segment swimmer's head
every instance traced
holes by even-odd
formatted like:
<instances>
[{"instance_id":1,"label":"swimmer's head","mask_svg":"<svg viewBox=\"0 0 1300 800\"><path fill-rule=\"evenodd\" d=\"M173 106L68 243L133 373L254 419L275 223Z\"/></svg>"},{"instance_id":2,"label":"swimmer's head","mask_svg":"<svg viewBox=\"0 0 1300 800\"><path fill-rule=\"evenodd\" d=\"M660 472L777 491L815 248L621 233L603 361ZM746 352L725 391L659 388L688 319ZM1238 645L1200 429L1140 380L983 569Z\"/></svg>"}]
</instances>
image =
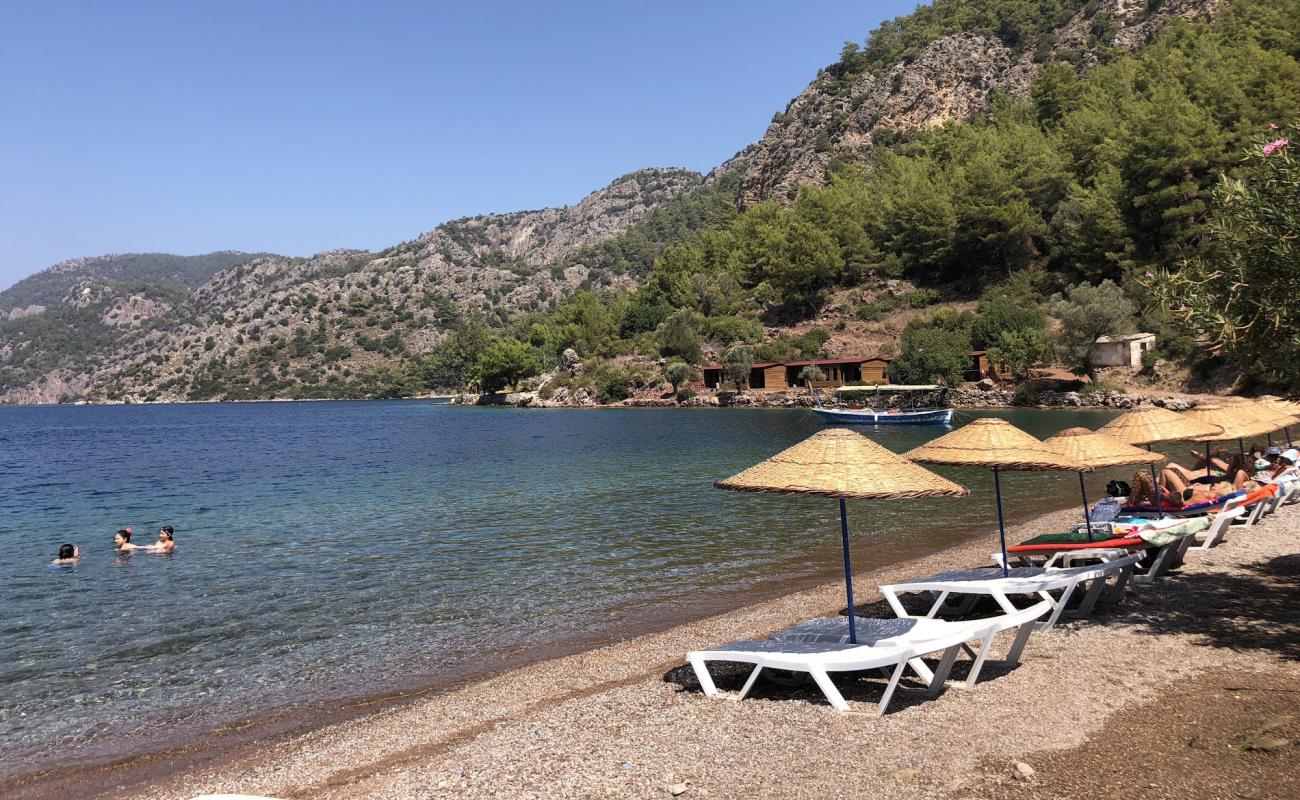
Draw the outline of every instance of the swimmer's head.
<instances>
[{"instance_id":1,"label":"swimmer's head","mask_svg":"<svg viewBox=\"0 0 1300 800\"><path fill-rule=\"evenodd\" d=\"M125 544L130 542L132 532L130 528L119 529L115 534L115 542L118 544Z\"/></svg>"},{"instance_id":2,"label":"swimmer's head","mask_svg":"<svg viewBox=\"0 0 1300 800\"><path fill-rule=\"evenodd\" d=\"M169 541L174 541L174 528L171 526L163 526L159 532L160 540Z\"/></svg>"},{"instance_id":3,"label":"swimmer's head","mask_svg":"<svg viewBox=\"0 0 1300 800\"><path fill-rule=\"evenodd\" d=\"M63 560L71 559L77 557L77 549L75 545L69 543L65 543L59 548L58 555L58 559Z\"/></svg>"}]
</instances>

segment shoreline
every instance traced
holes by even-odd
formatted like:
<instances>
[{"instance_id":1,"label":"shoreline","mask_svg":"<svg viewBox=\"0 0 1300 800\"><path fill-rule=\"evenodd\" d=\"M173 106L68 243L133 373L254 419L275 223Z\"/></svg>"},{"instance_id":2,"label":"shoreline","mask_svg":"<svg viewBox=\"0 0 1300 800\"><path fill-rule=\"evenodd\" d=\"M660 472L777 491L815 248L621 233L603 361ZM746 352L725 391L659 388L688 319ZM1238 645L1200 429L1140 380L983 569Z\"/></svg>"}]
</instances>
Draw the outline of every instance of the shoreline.
<instances>
[{"instance_id":1,"label":"shoreline","mask_svg":"<svg viewBox=\"0 0 1300 800\"><path fill-rule=\"evenodd\" d=\"M836 580L653 633L502 672L429 697L408 698L311 731L276 736L206 765L156 758L152 764L64 772L27 786L4 786L14 798L45 796L183 798L210 792L255 793L279 798L500 797L573 796L666 797L685 784L688 797L918 797L1054 796L1050 784L1018 774L1020 761L1074 767L1113 720L1138 719L1129 739L1156 732L1143 724L1145 707L1160 709L1189 686L1217 673L1253 675L1284 700L1300 689L1300 586L1295 580L1300 514L1294 506L1252 528L1235 531L1215 550L1190 552L1185 567L1150 587L1135 588L1122 605L1032 636L1020 667L1008 670L990 664L980 685L970 692L952 688L933 700L901 701L885 718L875 719L873 690L845 692L854 709L842 715L829 710L816 691L766 687L744 702L733 702L741 678L718 680L731 702L701 696L682 666L686 650L768 633L811 617L837 614L843 606L843 584ZM872 587L957 566L988 563L997 535L986 531L961 543L857 574L862 614L889 617ZM1076 509L1042 513L1008 529L1013 539L1074 519ZM1102 745L1118 770L1132 758ZM1093 754L1086 774L1105 767ZM1148 790L1141 797L1188 796ZM1187 772L1167 769L1173 783Z\"/></svg>"},{"instance_id":2,"label":"shoreline","mask_svg":"<svg viewBox=\"0 0 1300 800\"><path fill-rule=\"evenodd\" d=\"M746 613L811 593L843 596L843 582L826 581L820 576L774 582L760 591L734 590L714 596L704 609L640 624L629 638L609 630L552 642L543 646L486 655L455 677L435 683L400 687L372 695L317 701L304 706L267 709L256 717L210 728L180 747L146 750L115 758L88 758L1 780L0 796L19 798L44 796L48 788L66 792L76 787L77 796L132 797L140 786L167 782L189 768L217 769L246 757L249 752L319 733L334 726L362 723L368 718L426 703L437 703L439 698L537 667L624 646L649 638L666 635L728 615ZM855 584L868 585L874 574L884 570L894 571L947 554L971 550L993 552L977 542L991 538L996 550L996 531L985 533L986 524L966 526L961 542L944 547L920 546L895 559L855 571ZM1048 518L1079 513L1075 506L1068 504L1048 512L1033 512L1016 520L1009 519L1008 531L1041 525ZM134 789L122 795L123 780Z\"/></svg>"},{"instance_id":3,"label":"shoreline","mask_svg":"<svg viewBox=\"0 0 1300 800\"><path fill-rule=\"evenodd\" d=\"M437 407L545 410L677 409L682 410L756 409L785 410L811 409L815 404L805 395L782 392L745 393L721 403L717 394L700 394L688 401L679 401L670 397L649 397L631 398L613 403L551 403L538 400L535 392L500 393L496 396L470 395L475 401L435 403L430 401L449 397L445 393L394 398L288 398L122 401L87 401L43 403L16 403L0 402L0 408L43 408L196 405L386 402L424 402ZM1220 395L1165 392L1155 394L1110 392L1096 394L1048 390L1035 394L1033 402L1017 402L1013 391L996 389L987 391L965 392L962 400L943 407L965 411L993 411L1019 409L1048 410L1124 410L1146 405L1152 405L1176 411L1188 410L1203 402L1213 402L1221 399Z\"/></svg>"}]
</instances>

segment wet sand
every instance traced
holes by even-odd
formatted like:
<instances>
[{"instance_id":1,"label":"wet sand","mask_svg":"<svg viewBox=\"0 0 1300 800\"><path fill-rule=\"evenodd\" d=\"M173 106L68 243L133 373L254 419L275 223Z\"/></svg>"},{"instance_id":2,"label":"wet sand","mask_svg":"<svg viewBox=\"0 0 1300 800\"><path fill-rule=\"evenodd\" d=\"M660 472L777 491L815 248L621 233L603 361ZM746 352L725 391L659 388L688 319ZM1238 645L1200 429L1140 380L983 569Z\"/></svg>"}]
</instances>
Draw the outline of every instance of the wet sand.
<instances>
[{"instance_id":1,"label":"wet sand","mask_svg":"<svg viewBox=\"0 0 1300 800\"><path fill-rule=\"evenodd\" d=\"M1051 796L1053 774L1066 786L1083 754L1093 768L1135 760L1126 746L1087 751L1110 725L1127 725L1127 739L1162 738L1167 727L1146 709L1190 686L1218 687L1214 675L1242 675L1285 699L1300 691L1299 552L1300 506L1293 506L1250 530L1234 530L1225 544L1209 552L1193 551L1178 574L1134 592L1118 608L1032 636L1019 669L989 668L975 690L950 689L936 700L904 697L883 720L873 716L883 681L837 680L854 709L845 715L832 712L816 691L763 684L744 702L733 701L741 673L717 681L730 699L705 698L680 660L687 650L768 633L811 617L833 614L843 607L843 584L831 583L629 641L524 667L442 694L392 706L305 733L269 738L264 746L246 745L212 766L164 758L141 770L138 765L56 775L28 786L9 787L14 797L79 796L181 798L208 792L241 792L286 798L585 797L697 797L922 797ZM957 547L859 575L857 588L868 615L889 616L869 587L953 567L986 563L997 537L984 535ZM1018 526L1011 539L1058 527L1077 513L1070 509ZM1199 721L1208 742L1232 737L1210 729L1229 714ZM1187 777L1186 769L1164 772L1170 788ZM1016 762L1040 765L1027 780L1013 767ZM1276 796L1267 782L1256 782L1256 797ZM1156 788L1144 796L1163 797L1159 772L1151 772ZM1261 770L1269 757L1254 754Z\"/></svg>"}]
</instances>

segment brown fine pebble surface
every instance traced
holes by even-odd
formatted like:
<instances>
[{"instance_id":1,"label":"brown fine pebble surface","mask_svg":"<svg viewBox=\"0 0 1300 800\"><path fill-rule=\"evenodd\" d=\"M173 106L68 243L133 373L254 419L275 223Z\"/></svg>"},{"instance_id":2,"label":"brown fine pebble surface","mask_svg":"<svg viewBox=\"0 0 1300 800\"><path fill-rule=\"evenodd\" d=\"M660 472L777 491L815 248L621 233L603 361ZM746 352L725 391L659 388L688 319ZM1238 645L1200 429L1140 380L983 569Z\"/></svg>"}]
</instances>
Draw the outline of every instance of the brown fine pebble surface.
<instances>
[{"instance_id":1,"label":"brown fine pebble surface","mask_svg":"<svg viewBox=\"0 0 1300 800\"><path fill-rule=\"evenodd\" d=\"M286 798L673 798L883 798L1072 797L1106 788L1137 797L1296 797L1297 726L1290 715L1300 688L1300 547L1300 505L1246 530L1234 530L1220 548L1192 552L1177 574L1131 592L1123 604L1031 637L1019 668L989 666L974 691L953 687L933 701L905 695L879 720L874 710L884 682L874 677L837 676L852 711L836 714L813 689L761 682L749 699L736 702L741 673L718 675L724 699L704 697L682 659L686 650L762 635L803 620L842 608L842 586L835 583L613 646L526 667L435 697L285 739L213 767L146 786L122 784L101 796L183 798L206 792L240 792ZM986 562L997 537L981 537L972 542L858 577L864 587ZM1059 511L1014 530L1017 539L1063 525L1073 514ZM878 597L862 592L867 614L888 616Z\"/></svg>"}]
</instances>

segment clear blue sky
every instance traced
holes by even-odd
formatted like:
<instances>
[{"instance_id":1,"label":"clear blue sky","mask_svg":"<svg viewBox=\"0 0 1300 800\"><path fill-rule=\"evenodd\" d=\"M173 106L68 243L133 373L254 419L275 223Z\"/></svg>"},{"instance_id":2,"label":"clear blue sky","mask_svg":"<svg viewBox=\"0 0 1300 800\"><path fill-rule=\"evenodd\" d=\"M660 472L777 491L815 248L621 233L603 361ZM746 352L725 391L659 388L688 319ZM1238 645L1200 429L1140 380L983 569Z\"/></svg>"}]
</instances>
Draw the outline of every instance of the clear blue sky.
<instances>
[{"instance_id":1,"label":"clear blue sky","mask_svg":"<svg viewBox=\"0 0 1300 800\"><path fill-rule=\"evenodd\" d=\"M624 2L258 2L253 0L69 2L0 3L0 288L63 258L112 252L162 251L192 254L227 248L304 255L336 247L377 249L411 238L447 219L478 213L570 204L619 175L644 166L713 167L761 135L770 120L851 39L860 41L879 20L909 12L916 0L881 2L759 0Z\"/></svg>"}]
</instances>

